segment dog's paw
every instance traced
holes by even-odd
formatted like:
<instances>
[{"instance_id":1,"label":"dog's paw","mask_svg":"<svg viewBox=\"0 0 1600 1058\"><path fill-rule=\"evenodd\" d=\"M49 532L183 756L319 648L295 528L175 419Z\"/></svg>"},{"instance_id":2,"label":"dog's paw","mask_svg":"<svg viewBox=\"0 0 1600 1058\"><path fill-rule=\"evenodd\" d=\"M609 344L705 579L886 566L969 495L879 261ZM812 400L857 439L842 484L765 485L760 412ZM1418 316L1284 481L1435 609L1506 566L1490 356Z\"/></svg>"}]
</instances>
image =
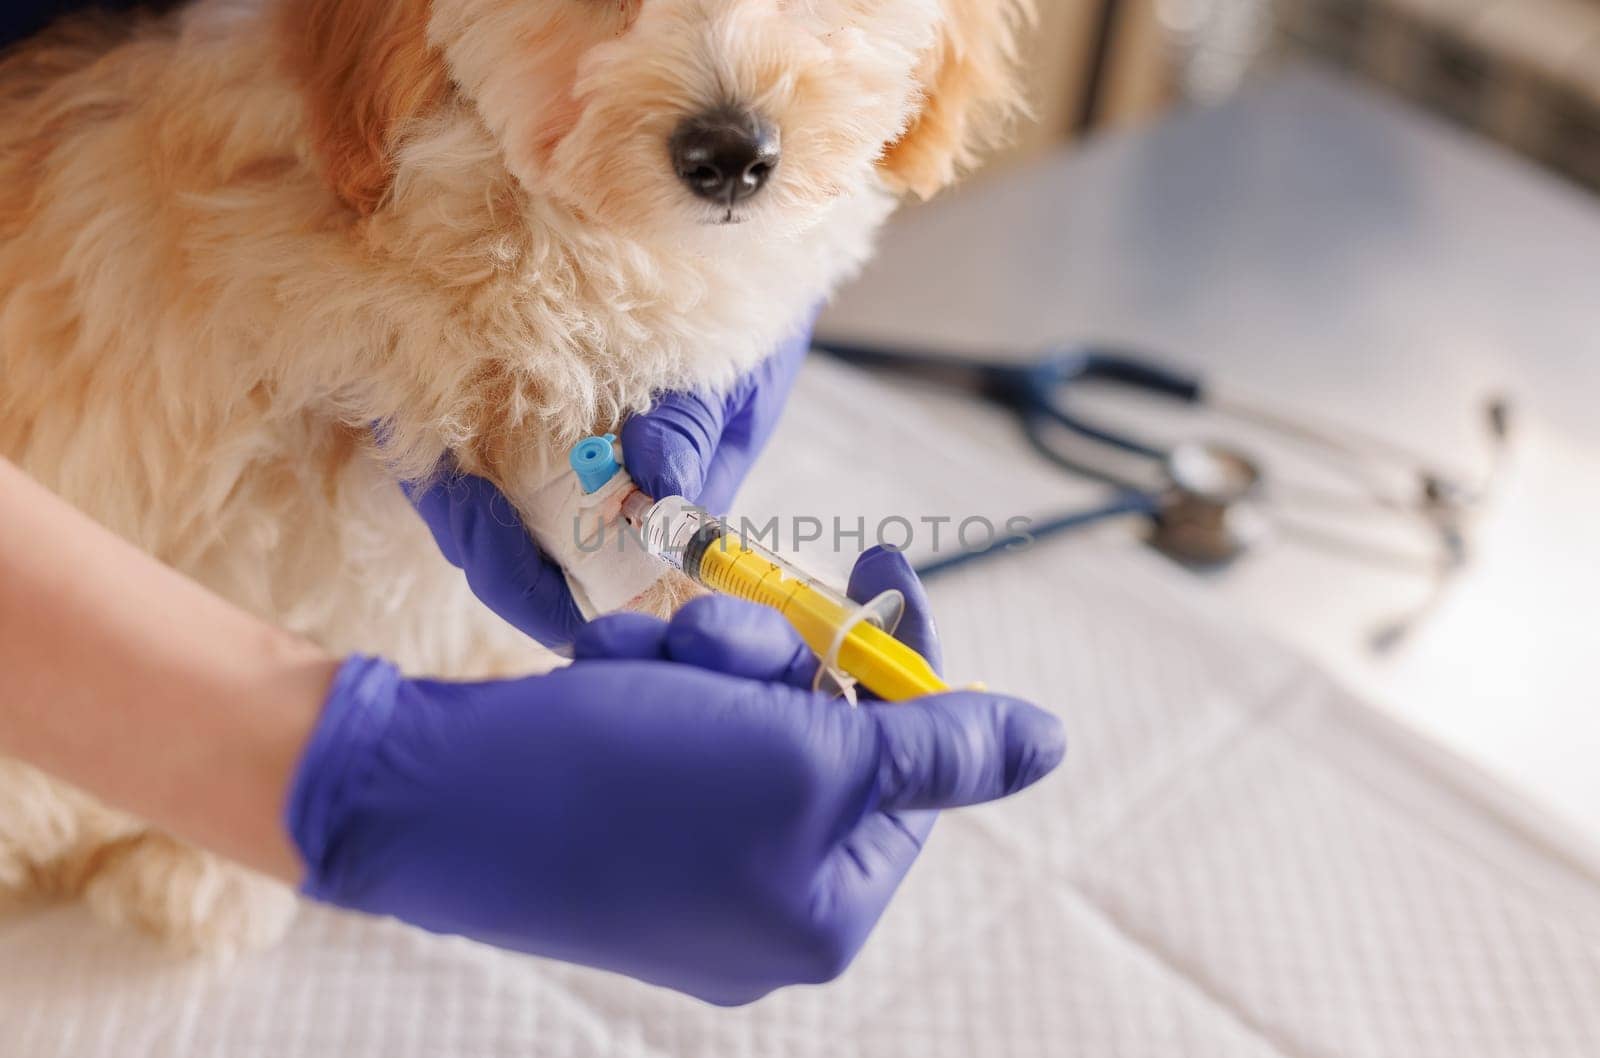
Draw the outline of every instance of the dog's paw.
<instances>
[{"instance_id":1,"label":"dog's paw","mask_svg":"<svg viewBox=\"0 0 1600 1058\"><path fill-rule=\"evenodd\" d=\"M289 888L247 869L152 830L107 851L83 890L90 907L105 920L153 934L179 951L222 955L269 946L282 938L294 914L297 899Z\"/></svg>"},{"instance_id":2,"label":"dog's paw","mask_svg":"<svg viewBox=\"0 0 1600 1058\"><path fill-rule=\"evenodd\" d=\"M75 789L17 761L0 759L0 858L0 910L37 900L72 896L80 892L102 851L141 829L130 818L106 808Z\"/></svg>"},{"instance_id":3,"label":"dog's paw","mask_svg":"<svg viewBox=\"0 0 1600 1058\"><path fill-rule=\"evenodd\" d=\"M29 863L22 855L19 849L7 847L4 843L0 843L0 914L24 903L33 895L32 874Z\"/></svg>"}]
</instances>

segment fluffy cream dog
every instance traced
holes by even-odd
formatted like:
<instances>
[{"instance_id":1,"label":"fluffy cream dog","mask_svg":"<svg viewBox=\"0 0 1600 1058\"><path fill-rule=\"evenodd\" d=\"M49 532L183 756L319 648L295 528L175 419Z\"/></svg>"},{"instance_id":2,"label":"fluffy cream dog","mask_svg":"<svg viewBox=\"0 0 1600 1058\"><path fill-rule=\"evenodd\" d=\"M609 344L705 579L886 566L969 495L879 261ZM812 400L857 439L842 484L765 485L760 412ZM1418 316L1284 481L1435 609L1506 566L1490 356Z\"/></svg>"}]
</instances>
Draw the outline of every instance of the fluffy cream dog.
<instances>
[{"instance_id":1,"label":"fluffy cream dog","mask_svg":"<svg viewBox=\"0 0 1600 1058\"><path fill-rule=\"evenodd\" d=\"M385 654L411 670L463 676L534 665L533 650L477 604L395 488L395 476L426 477L446 454L499 484L530 520L568 445L646 406L661 389L724 386L759 358L803 311L859 266L899 192L931 193L952 178L1017 103L1012 41L1025 0L199 0L164 18L74 21L0 60L0 452L118 533L240 605L336 650ZM288 891L115 813L17 763L0 761L0 894L83 893L98 912L202 949L263 943L279 935L294 907ZM368 428L388 424L381 454Z\"/></svg>"}]
</instances>

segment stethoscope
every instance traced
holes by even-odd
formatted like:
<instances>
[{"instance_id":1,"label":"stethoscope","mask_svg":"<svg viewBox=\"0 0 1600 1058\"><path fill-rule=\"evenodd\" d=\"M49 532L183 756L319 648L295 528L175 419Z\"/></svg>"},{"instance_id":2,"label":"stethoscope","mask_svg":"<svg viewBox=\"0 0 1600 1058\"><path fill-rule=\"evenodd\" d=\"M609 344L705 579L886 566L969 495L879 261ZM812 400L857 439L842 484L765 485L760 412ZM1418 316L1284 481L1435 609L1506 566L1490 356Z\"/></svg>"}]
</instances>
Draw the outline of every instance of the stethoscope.
<instances>
[{"instance_id":1,"label":"stethoscope","mask_svg":"<svg viewBox=\"0 0 1600 1058\"><path fill-rule=\"evenodd\" d=\"M1014 413L1033 448L1056 467L1111 485L1117 492L1105 503L1034 520L1026 532L1035 540L1078 530L1113 518L1134 517L1144 526L1149 545L1191 567L1213 567L1233 561L1290 522L1265 516L1273 504L1298 498L1311 504L1354 503L1375 514L1414 521L1434 540L1431 554L1407 559L1429 574L1432 588L1422 605L1378 627L1372 642L1378 649L1393 646L1437 602L1446 581L1468 561L1467 524L1488 500L1510 432L1510 405L1503 397L1485 403L1484 428L1492 458L1487 471L1475 479L1444 470L1402 447L1349 426L1322 422L1298 412L1292 415L1215 389L1193 374L1123 350L1097 346L1063 347L1030 361L975 359L824 339L815 347L849 364L910 375L971 394ZM1240 448L1221 441L1190 439L1164 445L1084 415L1073 396L1083 383L1100 383L1220 414L1291 442L1358 490L1336 501L1324 490L1269 481L1260 463ZM1333 527L1298 524L1294 534L1307 543L1354 558L1394 565L1407 561ZM927 579L1014 550L1016 539L999 537L981 547L936 557L916 568Z\"/></svg>"}]
</instances>

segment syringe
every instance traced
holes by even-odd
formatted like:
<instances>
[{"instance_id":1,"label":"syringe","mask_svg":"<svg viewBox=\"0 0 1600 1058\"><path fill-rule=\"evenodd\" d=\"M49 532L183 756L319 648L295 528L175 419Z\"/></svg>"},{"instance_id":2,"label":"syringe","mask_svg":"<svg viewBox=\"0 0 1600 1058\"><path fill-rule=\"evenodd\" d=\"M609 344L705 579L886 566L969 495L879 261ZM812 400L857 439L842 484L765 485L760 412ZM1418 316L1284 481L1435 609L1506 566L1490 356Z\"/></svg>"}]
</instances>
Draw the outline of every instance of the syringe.
<instances>
[{"instance_id":1,"label":"syringe","mask_svg":"<svg viewBox=\"0 0 1600 1058\"><path fill-rule=\"evenodd\" d=\"M904 604L898 592L888 592L862 606L841 592L818 581L736 529L678 496L655 501L636 489L621 501L621 515L637 532L647 549L706 588L777 609L822 661L824 670L836 669L853 678L885 701L899 701L950 690L925 658L890 634Z\"/></svg>"}]
</instances>

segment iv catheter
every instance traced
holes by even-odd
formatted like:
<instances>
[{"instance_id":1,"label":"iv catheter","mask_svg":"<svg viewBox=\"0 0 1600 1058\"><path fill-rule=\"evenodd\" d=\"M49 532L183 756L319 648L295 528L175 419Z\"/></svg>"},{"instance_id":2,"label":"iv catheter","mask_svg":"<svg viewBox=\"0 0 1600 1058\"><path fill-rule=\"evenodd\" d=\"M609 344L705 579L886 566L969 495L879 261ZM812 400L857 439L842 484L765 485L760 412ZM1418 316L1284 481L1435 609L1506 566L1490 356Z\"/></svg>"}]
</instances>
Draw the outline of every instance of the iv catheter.
<instances>
[{"instance_id":1,"label":"iv catheter","mask_svg":"<svg viewBox=\"0 0 1600 1058\"><path fill-rule=\"evenodd\" d=\"M826 687L830 679L848 695L854 680L885 701L900 701L950 690L925 658L892 636L905 604L899 591L886 591L863 605L811 576L729 524L678 496L651 499L624 478L619 512L648 551L705 588L777 609L819 658L818 687ZM585 493L594 494L614 481L620 472L611 435L587 438L574 448L569 459Z\"/></svg>"}]
</instances>

